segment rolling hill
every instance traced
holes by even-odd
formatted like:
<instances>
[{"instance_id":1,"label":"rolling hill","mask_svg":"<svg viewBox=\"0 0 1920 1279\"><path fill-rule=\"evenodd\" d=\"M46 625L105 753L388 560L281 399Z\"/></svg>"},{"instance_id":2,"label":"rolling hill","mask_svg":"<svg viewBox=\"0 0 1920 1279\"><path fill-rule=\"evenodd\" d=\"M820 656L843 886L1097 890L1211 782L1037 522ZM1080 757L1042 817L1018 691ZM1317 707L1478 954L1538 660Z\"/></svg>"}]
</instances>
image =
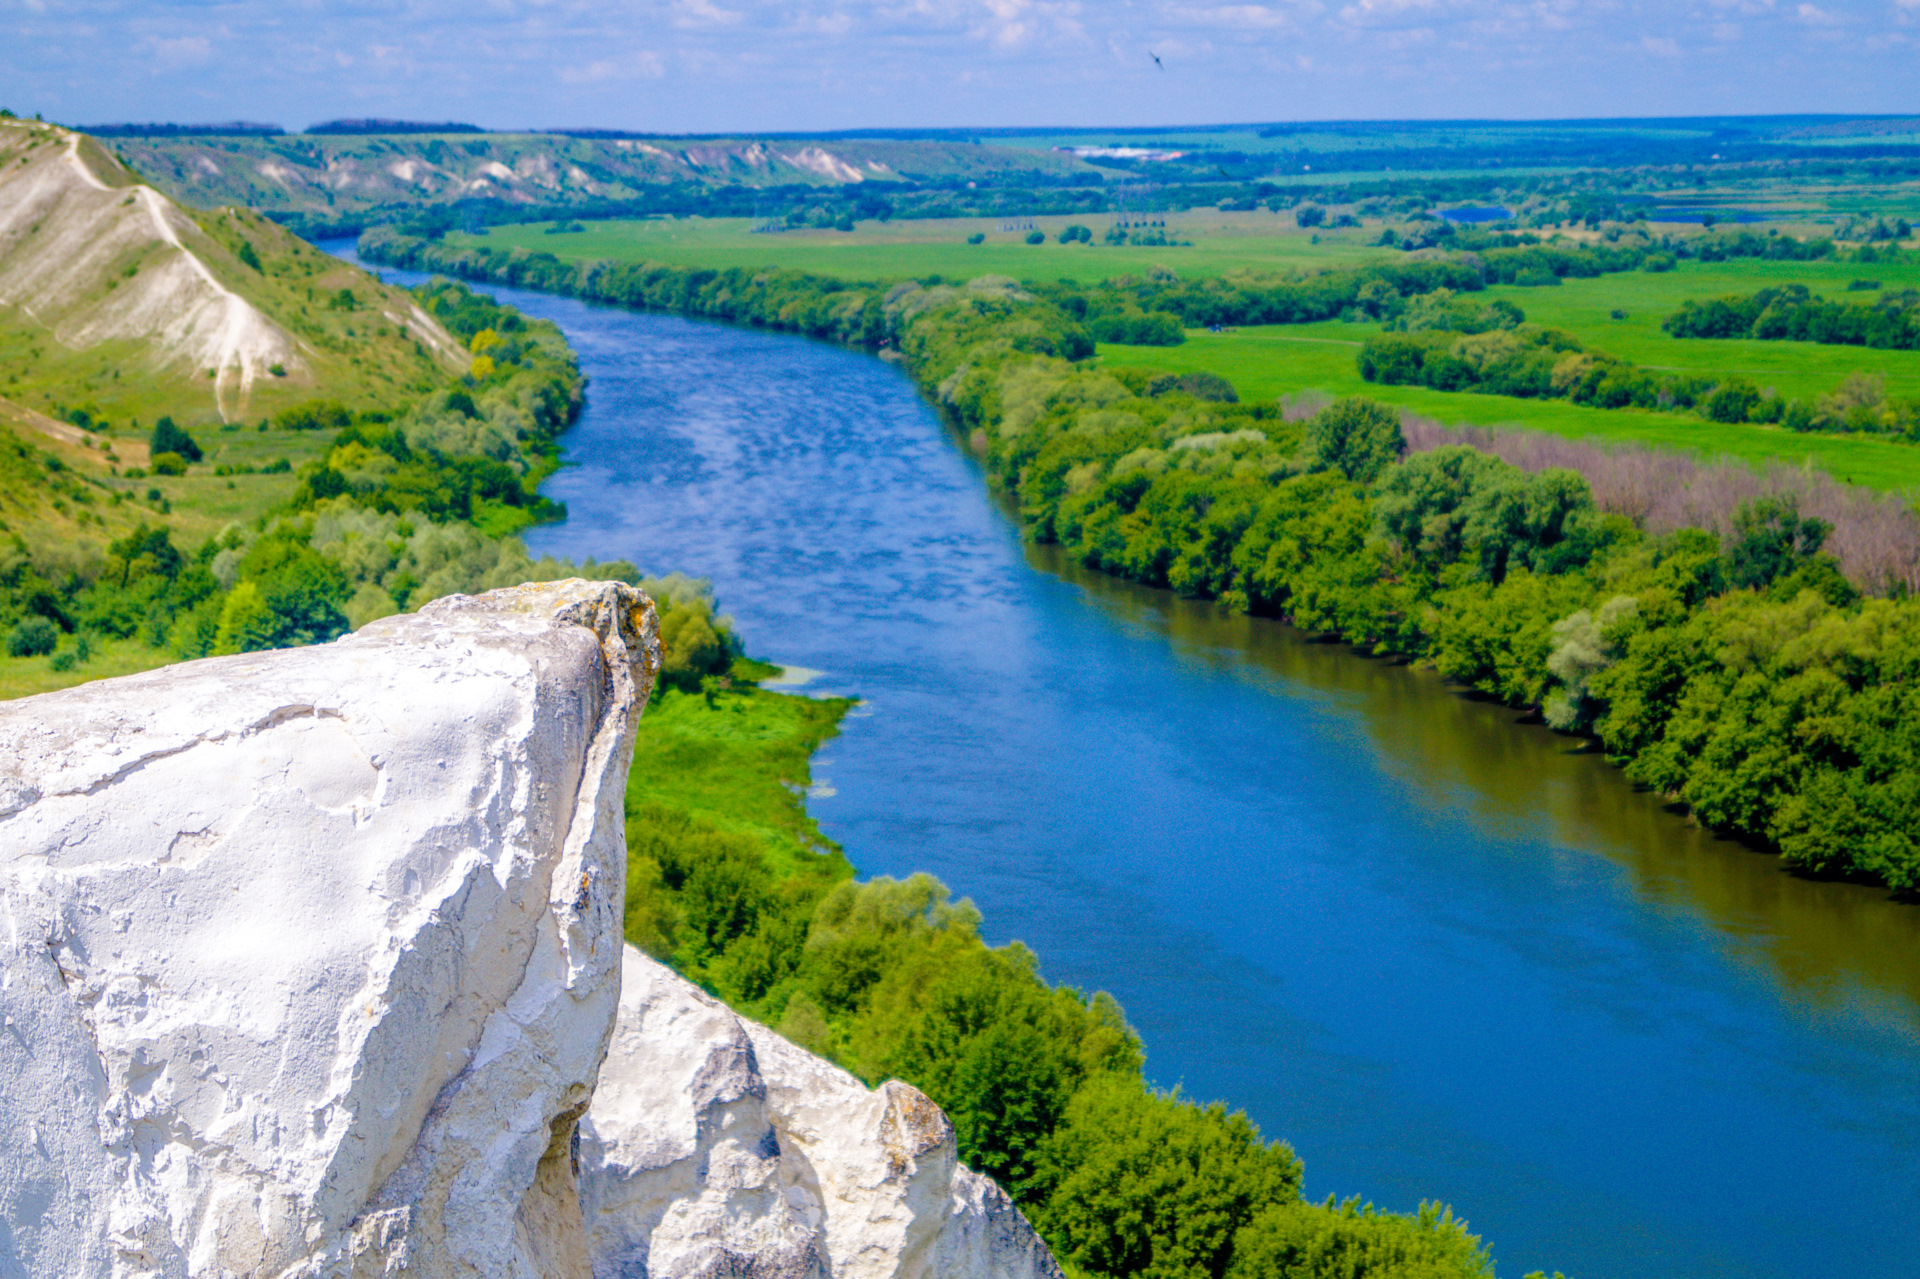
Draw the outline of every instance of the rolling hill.
<instances>
[{"instance_id":1,"label":"rolling hill","mask_svg":"<svg viewBox=\"0 0 1920 1279\"><path fill-rule=\"evenodd\" d=\"M145 182L95 139L51 124L0 119L0 396L58 420L113 427L169 414L185 425L258 420L289 404L322 395L352 404L380 402L426 388L467 362L461 346L402 292L306 244L257 213L240 208L190 211Z\"/></svg>"},{"instance_id":2,"label":"rolling hill","mask_svg":"<svg viewBox=\"0 0 1920 1279\"><path fill-rule=\"evenodd\" d=\"M366 225L437 207L530 208L588 213L667 199L674 193L737 189L752 208L753 192L769 188L857 188L1000 182L1101 181L1100 171L1065 152L985 145L962 140L673 138L534 133L331 133L121 136L111 139L114 149L176 198L193 205L241 204L303 227Z\"/></svg>"}]
</instances>

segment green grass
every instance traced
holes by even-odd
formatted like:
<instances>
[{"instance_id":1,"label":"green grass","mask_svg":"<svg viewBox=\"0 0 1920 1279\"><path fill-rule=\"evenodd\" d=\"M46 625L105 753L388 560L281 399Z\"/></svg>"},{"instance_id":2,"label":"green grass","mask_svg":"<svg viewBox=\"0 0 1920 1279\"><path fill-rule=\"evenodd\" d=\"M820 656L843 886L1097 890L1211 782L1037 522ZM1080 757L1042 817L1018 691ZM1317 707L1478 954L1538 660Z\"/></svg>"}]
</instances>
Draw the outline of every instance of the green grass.
<instances>
[{"instance_id":1,"label":"green grass","mask_svg":"<svg viewBox=\"0 0 1920 1279\"><path fill-rule=\"evenodd\" d=\"M821 835L803 804L813 752L830 737L854 702L845 698L813 699L738 684L713 699L669 689L657 693L642 718L625 804L630 815L651 803L707 822L725 832L747 836L761 844L778 878L818 862L818 853L839 851Z\"/></svg>"},{"instance_id":2,"label":"green grass","mask_svg":"<svg viewBox=\"0 0 1920 1279\"><path fill-rule=\"evenodd\" d=\"M1661 322L1687 299L1701 300L1789 283L1805 284L1820 296L1857 301L1873 301L1878 293L1849 293L1845 286L1854 279L1878 280L1888 289L1920 287L1920 263L1887 264L1785 263L1745 260L1710 264L1684 262L1668 273L1635 272L1567 282L1557 289L1496 286L1487 290L1487 297L1504 297L1521 307L1530 321L1570 330L1590 347L1652 368L1702 374L1740 373L1791 398L1808 398L1831 391L1854 370L1885 373L1890 395L1920 396L1920 352L1870 350L1866 348L1769 341L1676 339L1661 332ZM1615 308L1628 314L1623 322L1609 318Z\"/></svg>"},{"instance_id":3,"label":"green grass","mask_svg":"<svg viewBox=\"0 0 1920 1279\"><path fill-rule=\"evenodd\" d=\"M1229 379L1244 401L1259 402L1310 390L1332 395L1365 394L1449 423L1536 429L1574 438L1589 438L1734 457L1753 465L1775 462L1812 465L1840 479L1882 490L1920 489L1920 447L1871 437L1792 433L1776 427L1716 424L1693 414L1594 409L1558 401L1435 391L1424 388L1376 386L1362 381L1354 364L1360 337L1378 326L1332 324L1252 327L1218 334L1192 330L1185 345L1167 348L1101 345L1098 356L1106 366L1182 373L1207 370Z\"/></svg>"},{"instance_id":4,"label":"green grass","mask_svg":"<svg viewBox=\"0 0 1920 1279\"><path fill-rule=\"evenodd\" d=\"M101 679L132 674L169 664L177 659L166 648L155 649L136 639L105 639L95 636L90 639L92 651L88 660L64 671L54 670L50 656L8 657L0 650L0 700L36 695ZM61 648L70 652L74 647L73 638L64 637Z\"/></svg>"},{"instance_id":5,"label":"green grass","mask_svg":"<svg viewBox=\"0 0 1920 1279\"><path fill-rule=\"evenodd\" d=\"M1057 243L1058 232L1073 222L1091 227L1098 240L1111 220L1106 214L1046 216L1029 220L1049 238L1043 246L1025 244L1027 220L1016 230L1001 230L1001 218L973 218L860 222L852 232L813 229L768 233L752 232L752 220L695 218L596 221L577 233L546 234L546 224L499 227L482 236L449 233L445 243L455 247L519 247L573 261L657 262L679 266L793 268L847 280L892 280L938 273L957 280L995 273L1023 279L1099 280L1164 267L1184 277L1218 276L1236 270L1278 271L1387 259L1396 254L1364 243L1378 236L1378 227L1321 233L1321 242L1294 226L1290 214L1194 211L1164 215L1168 238L1193 240L1193 247L1139 247ZM965 243L976 232L987 236L980 246Z\"/></svg>"},{"instance_id":6,"label":"green grass","mask_svg":"<svg viewBox=\"0 0 1920 1279\"><path fill-rule=\"evenodd\" d=\"M1066 278L1089 282L1167 267L1186 277L1341 266L1400 256L1372 245L1378 225L1323 234L1318 245L1285 214L1197 211L1167 216L1169 235L1195 241L1192 249L1059 245L1057 232L1076 218L1039 218L1047 244L1026 246L1023 231L1000 231L994 218L860 223L853 233L824 230L754 233L744 218L588 222L585 232L547 235L543 224L497 228L484 237L449 235L449 244L521 247L571 260L653 261L682 266L784 266L852 280L1002 274L1030 280ZM1509 426L1735 457L1750 463L1810 464L1842 479L1884 490L1920 488L1920 449L1882 439L1795 434L1775 428L1713 424L1693 414L1590 409L1561 402L1368 386L1354 368L1358 343L1378 325L1335 323L1242 329L1222 334L1194 332L1181 348L1101 347L1101 359L1116 367L1215 372L1231 380L1245 400L1266 400L1310 389L1338 395L1363 391L1449 423ZM1854 370L1885 373L1889 395L1920 395L1920 354L1801 343L1679 340L1662 333L1660 322L1688 298L1700 299L1802 282L1823 295L1864 299L1875 295L1846 292L1854 278L1878 279L1888 288L1920 287L1920 265L1744 262L1685 263L1669 273L1621 273L1549 288L1493 287L1487 296L1511 298L1532 321L1569 329L1590 347L1658 369L1705 375L1737 373L1789 397L1808 398L1831 391ZM989 238L980 246L963 242L977 230Z\"/></svg>"}]
</instances>

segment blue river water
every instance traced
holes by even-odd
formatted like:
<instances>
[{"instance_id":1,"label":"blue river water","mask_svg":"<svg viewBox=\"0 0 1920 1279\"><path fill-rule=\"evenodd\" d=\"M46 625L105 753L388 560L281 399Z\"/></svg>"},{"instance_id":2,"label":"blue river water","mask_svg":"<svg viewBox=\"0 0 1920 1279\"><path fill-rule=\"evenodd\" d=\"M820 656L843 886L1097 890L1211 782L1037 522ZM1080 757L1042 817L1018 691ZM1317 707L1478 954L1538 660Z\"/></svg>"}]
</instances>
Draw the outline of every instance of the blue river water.
<instances>
[{"instance_id":1,"label":"blue river water","mask_svg":"<svg viewBox=\"0 0 1920 1279\"><path fill-rule=\"evenodd\" d=\"M564 328L591 379L587 406L545 491L569 504L570 519L530 534L533 550L707 577L756 656L821 673L807 691L858 694L864 702L816 760L811 810L864 874L931 871L982 908L991 940L1025 940L1051 980L1113 991L1145 1038L1154 1082L1241 1108L1303 1156L1310 1195L1356 1195L1396 1210L1445 1199L1493 1244L1501 1276L1559 1269L1573 1279L1920 1275L1920 911L1872 889L1797 881L1762 854L1711 839L1573 744L1416 671L1197 603L1093 576L1023 543L974 465L903 376L875 358L801 340L498 288L501 297Z\"/></svg>"}]
</instances>

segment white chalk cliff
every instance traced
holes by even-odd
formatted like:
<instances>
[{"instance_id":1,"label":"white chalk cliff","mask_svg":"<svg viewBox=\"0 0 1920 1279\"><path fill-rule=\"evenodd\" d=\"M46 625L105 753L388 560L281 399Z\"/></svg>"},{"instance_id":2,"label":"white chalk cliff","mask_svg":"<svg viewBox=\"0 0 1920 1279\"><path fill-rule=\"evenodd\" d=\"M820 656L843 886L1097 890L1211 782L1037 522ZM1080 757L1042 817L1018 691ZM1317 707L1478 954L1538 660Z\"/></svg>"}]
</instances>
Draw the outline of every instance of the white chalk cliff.
<instances>
[{"instance_id":1,"label":"white chalk cliff","mask_svg":"<svg viewBox=\"0 0 1920 1279\"><path fill-rule=\"evenodd\" d=\"M448 599L322 647L217 658L0 705L0 1276L599 1276L968 1276L1049 1279L1060 1272L1004 1194L956 1162L952 1129L924 1095L895 1082L874 1090L742 1018L620 942L625 863L622 803L635 726L660 660L651 604L630 587L577 580Z\"/></svg>"}]
</instances>

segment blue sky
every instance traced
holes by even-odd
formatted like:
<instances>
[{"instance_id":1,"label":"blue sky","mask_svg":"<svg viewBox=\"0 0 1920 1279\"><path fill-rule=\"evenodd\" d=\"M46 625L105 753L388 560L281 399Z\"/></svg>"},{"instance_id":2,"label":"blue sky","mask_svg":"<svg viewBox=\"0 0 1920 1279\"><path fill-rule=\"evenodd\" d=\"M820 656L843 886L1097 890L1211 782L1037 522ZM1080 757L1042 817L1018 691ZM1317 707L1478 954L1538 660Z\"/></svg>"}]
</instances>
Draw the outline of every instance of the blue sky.
<instances>
[{"instance_id":1,"label":"blue sky","mask_svg":"<svg viewBox=\"0 0 1920 1279\"><path fill-rule=\"evenodd\" d=\"M0 105L69 122L263 120L295 127L344 115L466 120L490 127L590 125L660 131L738 131L920 126L1113 125L1352 118L1550 117L1920 110L1920 0L1281 0L1249 4L1186 0L802 0L406 0L398 3L236 0L0 0Z\"/></svg>"}]
</instances>

